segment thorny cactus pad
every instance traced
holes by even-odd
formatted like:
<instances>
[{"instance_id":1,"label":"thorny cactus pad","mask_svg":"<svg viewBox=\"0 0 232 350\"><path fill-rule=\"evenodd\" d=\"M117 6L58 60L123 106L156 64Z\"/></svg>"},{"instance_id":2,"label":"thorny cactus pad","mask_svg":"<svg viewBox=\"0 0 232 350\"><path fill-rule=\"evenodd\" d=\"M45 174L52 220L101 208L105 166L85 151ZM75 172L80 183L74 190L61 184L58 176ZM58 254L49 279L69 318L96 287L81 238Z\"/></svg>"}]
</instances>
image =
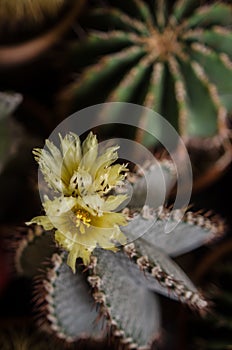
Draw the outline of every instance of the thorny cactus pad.
<instances>
[{"instance_id":1,"label":"thorny cactus pad","mask_svg":"<svg viewBox=\"0 0 232 350\"><path fill-rule=\"evenodd\" d=\"M125 226L120 228L123 233L132 243L127 244L116 253L98 248L93 251L87 266L83 266L81 260L77 261L75 275L65 262L66 258L66 253L51 245L51 240L45 238L53 234L35 226L30 227L22 239L17 244L15 259L17 269L22 274L35 276L39 267L41 273L41 261L48 261L43 266L43 273L37 276L35 282L35 294L34 298L39 316L39 324L46 330L68 343L89 339L100 340L106 338L106 331L114 343L115 349L150 349L152 343L159 340L161 335L161 316L159 302L155 293L160 293L172 299L178 300L203 314L208 307L208 303L183 271L171 258L187 252L213 240L224 232L224 223L219 219L207 213L203 214L187 212L180 223L168 235L163 232L168 220L175 223L182 217L181 210L171 211L162 207L155 209L147 207L142 207L142 202L137 202L136 210L132 207L133 199L124 212L129 223ZM133 179L132 185L135 192L139 191L141 198L146 190L142 176L130 174L127 179ZM161 162L160 166L166 172L170 172L170 183L173 183L173 167ZM150 180L156 181L157 167L152 166L145 171L151 174ZM33 256L31 252L39 251L34 263ZM156 191L152 191L155 204ZM137 234L142 232L145 234L141 237Z\"/></svg>"},{"instance_id":2,"label":"thorny cactus pad","mask_svg":"<svg viewBox=\"0 0 232 350\"><path fill-rule=\"evenodd\" d=\"M62 247L69 252L68 263L72 268L75 273L76 258L82 258L85 265L88 265L91 253L97 245L105 249L118 250L115 246L117 243L122 244L126 244L126 238L120 230L119 226L126 225L127 222L124 214L113 212L128 197L125 195L113 195L109 193L117 186L121 184L125 177L126 167L120 164L112 165L118 158L117 152L118 146L108 148L103 153L99 154L98 144L96 136L91 132L81 146L79 138L76 134L72 133L67 134L63 139L60 134L60 150L48 139L46 143L47 149L35 149L33 152L45 179L48 185L54 192L54 198L50 199L45 195L43 205L46 215L36 217L27 224L38 224L43 226L47 230L56 229L55 234L55 240Z\"/></svg>"}]
</instances>

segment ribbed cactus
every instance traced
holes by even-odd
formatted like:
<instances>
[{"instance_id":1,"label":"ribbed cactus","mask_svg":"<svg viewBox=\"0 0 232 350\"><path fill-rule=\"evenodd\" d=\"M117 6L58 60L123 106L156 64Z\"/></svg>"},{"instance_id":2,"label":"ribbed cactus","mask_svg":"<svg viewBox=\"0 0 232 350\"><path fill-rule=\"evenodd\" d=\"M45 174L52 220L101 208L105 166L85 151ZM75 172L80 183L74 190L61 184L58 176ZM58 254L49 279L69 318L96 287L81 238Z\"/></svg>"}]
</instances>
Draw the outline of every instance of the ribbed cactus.
<instances>
[{"instance_id":1,"label":"ribbed cactus","mask_svg":"<svg viewBox=\"0 0 232 350\"><path fill-rule=\"evenodd\" d=\"M228 117L232 110L232 52L231 48L232 36L231 26L232 22L232 8L228 1L204 1L180 0L173 3L167 0L150 1L138 0L119 1L109 0L92 7L82 20L81 24L86 34L70 46L71 68L77 73L75 80L60 94L61 102L59 110L67 109L67 104L72 112L95 103L118 101L136 103L152 109L167 119L178 131L191 150L194 171L199 175L213 166L217 172L228 164L231 158L230 133L228 129ZM149 147L154 146L154 141L149 134L138 131L132 136ZM157 126L155 122L142 116L139 125L147 130L156 130ZM109 123L116 121L117 117L108 113L105 121ZM215 162L221 158L220 164Z\"/></svg>"},{"instance_id":2,"label":"ribbed cactus","mask_svg":"<svg viewBox=\"0 0 232 350\"><path fill-rule=\"evenodd\" d=\"M96 100L123 101L138 103L153 109L162 115L174 125L185 139L196 137L210 137L216 135L227 138L227 131L226 118L232 110L231 94L232 84L232 52L231 48L232 34L231 30L232 16L232 7L224 1L213 1L209 3L205 1L180 0L172 4L167 0L151 1L136 0L120 1L108 0L104 7L99 6L90 10L87 17L83 19L83 26L89 30L86 38L72 46L73 61L77 68L82 65L81 74L66 92L66 97L76 105L81 104L85 96L91 104L89 97L93 94ZM106 94L102 94L97 87L100 83ZM91 64L84 70L83 65Z\"/></svg>"},{"instance_id":3,"label":"ribbed cactus","mask_svg":"<svg viewBox=\"0 0 232 350\"><path fill-rule=\"evenodd\" d=\"M108 334L113 342L113 346L117 349L123 346L127 349L149 349L152 343L158 341L161 336L161 314L158 298L154 292L160 293L174 299L182 302L197 310L201 313L207 311L207 302L185 274L170 258L189 251L221 235L224 230L224 224L216 218L209 219L207 215L194 214L190 212L186 213L181 223L169 234L164 234L164 227L169 219L174 223L180 218L181 210L170 211L161 207L156 208L160 203L156 202L156 190L153 195L155 209L138 207L143 204L138 201L136 210L133 209L133 198L124 211L128 218L128 225L120 228L131 243L121 248L117 253L98 248L93 251L88 266L84 266L81 259L77 260L75 275L66 263L66 254L52 244L53 233L43 230L37 226L32 227L19 243L16 252L16 266L20 273L29 276L37 276L35 280L35 301L39 316L39 323L43 329L49 331L66 342L72 343L82 339L103 340ZM138 190L142 199L145 189L143 175L130 174L127 179L134 179L132 184L135 194ZM173 180L173 174L172 167L161 163L160 165L167 174L169 168L169 185ZM148 177L149 181L156 181L157 167L153 167L144 173L151 172ZM40 264L44 259L47 264Z\"/></svg>"}]
</instances>

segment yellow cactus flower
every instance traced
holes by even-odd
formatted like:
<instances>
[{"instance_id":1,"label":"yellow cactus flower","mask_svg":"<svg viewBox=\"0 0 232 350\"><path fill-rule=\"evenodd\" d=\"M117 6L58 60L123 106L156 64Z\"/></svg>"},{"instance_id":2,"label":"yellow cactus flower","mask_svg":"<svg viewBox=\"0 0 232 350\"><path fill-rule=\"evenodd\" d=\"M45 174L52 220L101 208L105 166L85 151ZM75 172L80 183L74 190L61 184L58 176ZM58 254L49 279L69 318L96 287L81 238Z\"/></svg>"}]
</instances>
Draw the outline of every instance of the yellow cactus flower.
<instances>
[{"instance_id":1,"label":"yellow cactus flower","mask_svg":"<svg viewBox=\"0 0 232 350\"><path fill-rule=\"evenodd\" d=\"M91 132L81 145L79 137L75 134L70 132L63 139L60 134L60 150L51 142L47 140L46 145L47 149L34 149L33 152L41 170L45 180L50 188L54 191L54 198L50 199L45 195L43 205L46 215L33 218L28 224L35 224L42 225L46 231L55 228L55 240L61 247L69 252L68 259L68 263L75 273L76 258L81 257L86 266L89 262L91 253L95 247L99 246L105 249L117 250L116 244L126 244L126 238L120 230L119 226L128 224L123 213L114 212L120 204L126 200L127 195L115 195L111 193L114 188L122 183L125 178L126 166L118 164L111 165L117 160L118 156L117 152L118 146L108 148L99 155L98 142L96 136Z\"/></svg>"}]
</instances>

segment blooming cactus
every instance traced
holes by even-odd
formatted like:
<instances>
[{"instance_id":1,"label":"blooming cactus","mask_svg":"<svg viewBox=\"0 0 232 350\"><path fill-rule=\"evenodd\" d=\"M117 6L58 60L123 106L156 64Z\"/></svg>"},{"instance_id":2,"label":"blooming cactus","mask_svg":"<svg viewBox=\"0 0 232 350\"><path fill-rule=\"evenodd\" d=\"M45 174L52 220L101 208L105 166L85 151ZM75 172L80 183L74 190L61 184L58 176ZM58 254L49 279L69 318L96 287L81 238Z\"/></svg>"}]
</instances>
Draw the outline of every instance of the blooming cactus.
<instances>
[{"instance_id":1,"label":"blooming cactus","mask_svg":"<svg viewBox=\"0 0 232 350\"><path fill-rule=\"evenodd\" d=\"M41 323L46 329L51 331L59 338L71 343L85 338L104 339L108 333L113 339L116 347L123 346L127 349L141 349L150 348L151 344L160 336L161 317L159 304L155 292L180 301L201 312L207 309L207 302L183 271L168 256L174 257L187 252L213 239L224 231L224 224L215 217L211 218L190 212L186 213L181 222L167 235L164 228L168 221L177 224L182 214L182 210L170 210L160 207L155 195L159 192L159 184L153 194L154 207L143 206L146 189L146 182L142 175L129 173L128 180L133 186L134 192L130 202L121 214L127 225L115 224L119 226L122 236L128 240L116 252L109 250L108 246L100 248L99 243L95 248L96 240L93 232L93 245L89 244L91 250L86 261L80 249L71 265L72 269L76 271L75 275L66 262L68 247L55 237L61 249L51 243L53 239L53 231L46 231L52 228L59 229L54 220L46 226L50 221L46 203L51 203L45 198L46 219L35 219L36 225L29 227L27 232L18 245L16 252L16 267L19 272L28 276L35 276L44 259L48 259L42 275L36 279L35 292L35 299L39 310ZM74 205L75 221L75 232L70 229L68 238L75 234L86 235L88 228L88 222L79 217L79 213ZM173 167L165 162L161 162L159 166L165 174L168 189L173 182ZM151 166L145 172L146 178L152 182L153 189L156 183L157 175L157 166ZM69 174L69 180L66 184L65 188L67 198L72 197L77 201L79 195L84 202L84 194L69 192L67 184L72 184L73 174ZM45 155L39 150L39 164L46 168ZM113 195L106 192L102 199L105 203ZM113 169L111 156L106 169ZM77 166L73 171L77 177L78 169L83 170ZM60 191L53 176L55 190ZM123 199L116 189L113 193ZM111 232L114 243L114 225ZM46 159L50 165L51 155ZM78 220L82 220L83 231ZM59 171L59 180L65 179L61 176ZM87 140L94 137L91 133ZM63 161L63 166L70 164ZM44 225L44 230L37 223ZM80 210L90 210L85 207ZM133 206L136 201L136 210ZM120 172L116 176L117 181ZM125 184L125 180L119 179ZM89 182L90 186L95 182ZM94 214L98 217L98 211Z\"/></svg>"}]
</instances>

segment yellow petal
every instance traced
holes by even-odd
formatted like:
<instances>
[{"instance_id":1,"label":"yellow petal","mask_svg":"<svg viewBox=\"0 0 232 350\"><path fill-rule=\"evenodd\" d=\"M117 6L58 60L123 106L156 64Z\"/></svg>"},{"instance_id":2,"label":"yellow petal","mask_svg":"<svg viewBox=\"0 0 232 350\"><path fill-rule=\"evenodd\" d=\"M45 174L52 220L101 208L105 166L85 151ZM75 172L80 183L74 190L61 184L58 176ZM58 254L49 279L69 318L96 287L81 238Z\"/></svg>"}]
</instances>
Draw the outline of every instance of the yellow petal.
<instances>
[{"instance_id":1,"label":"yellow petal","mask_svg":"<svg viewBox=\"0 0 232 350\"><path fill-rule=\"evenodd\" d=\"M84 169L89 171L95 162L97 158L98 152L98 142L96 137L91 131L84 141L82 145L83 156L81 161L80 164L80 168Z\"/></svg>"},{"instance_id":2,"label":"yellow petal","mask_svg":"<svg viewBox=\"0 0 232 350\"><path fill-rule=\"evenodd\" d=\"M72 197L65 197L61 196L56 198L53 200L49 200L48 197L45 196L45 200L43 204L43 206L47 215L51 217L55 217L60 216L64 213L65 213L71 210L76 204L77 203L76 198Z\"/></svg>"},{"instance_id":3,"label":"yellow petal","mask_svg":"<svg viewBox=\"0 0 232 350\"><path fill-rule=\"evenodd\" d=\"M73 176L71 177L70 182L69 189L70 187L70 193L73 195L79 195L83 196L87 194L90 190L90 188L92 184L92 178L90 174L86 171L82 169L78 169L80 170L74 172Z\"/></svg>"},{"instance_id":4,"label":"yellow petal","mask_svg":"<svg viewBox=\"0 0 232 350\"><path fill-rule=\"evenodd\" d=\"M117 232L116 230L114 234L114 239L122 245L124 245L128 243L127 240L126 236L121 232L119 228L117 228Z\"/></svg>"},{"instance_id":5,"label":"yellow petal","mask_svg":"<svg viewBox=\"0 0 232 350\"><path fill-rule=\"evenodd\" d=\"M117 151L119 148L119 146L115 146L107 149L103 154L98 157L96 161L93 165L91 169L91 173L93 177L97 180L101 175L104 175L105 171L106 167L107 168L114 162L118 159L118 155Z\"/></svg>"},{"instance_id":6,"label":"yellow petal","mask_svg":"<svg viewBox=\"0 0 232 350\"><path fill-rule=\"evenodd\" d=\"M103 205L102 206L102 210L105 211L110 211L114 210L128 198L128 196L126 195L119 195L115 196L111 195L113 196L108 196Z\"/></svg>"},{"instance_id":7,"label":"yellow petal","mask_svg":"<svg viewBox=\"0 0 232 350\"><path fill-rule=\"evenodd\" d=\"M52 223L47 216L36 216L38 217L34 217L31 221L27 222L26 221L26 225L36 224L39 225L44 226L42 227L46 230L52 230L54 227Z\"/></svg>"},{"instance_id":8,"label":"yellow petal","mask_svg":"<svg viewBox=\"0 0 232 350\"><path fill-rule=\"evenodd\" d=\"M104 204L104 199L102 198L97 194L92 194L94 195L87 195L82 198L83 200L83 201L87 207L93 209L99 215L103 214L102 213L102 207Z\"/></svg>"},{"instance_id":9,"label":"yellow petal","mask_svg":"<svg viewBox=\"0 0 232 350\"><path fill-rule=\"evenodd\" d=\"M61 135L59 135L60 139L60 146L62 151L63 157L61 164L62 166L62 177L64 180L67 186L69 185L71 177L72 177L74 172L77 171L80 162L82 157L82 154L79 136L73 133L68 133L63 139Z\"/></svg>"},{"instance_id":10,"label":"yellow petal","mask_svg":"<svg viewBox=\"0 0 232 350\"><path fill-rule=\"evenodd\" d=\"M35 155L35 160L38 162L40 170L43 173L44 179L47 182L48 186L56 191L62 192L64 189L64 185L60 177L61 173L60 167L59 163L57 163L49 152L44 149L40 149L36 148L33 151L34 157Z\"/></svg>"},{"instance_id":11,"label":"yellow petal","mask_svg":"<svg viewBox=\"0 0 232 350\"><path fill-rule=\"evenodd\" d=\"M76 271L76 260L79 254L79 253L77 249L73 249L69 252L67 260L67 263L71 268L74 274Z\"/></svg>"},{"instance_id":12,"label":"yellow petal","mask_svg":"<svg viewBox=\"0 0 232 350\"><path fill-rule=\"evenodd\" d=\"M82 258L83 262L83 264L87 266L88 265L90 260L90 256L91 252L81 245L75 244L72 249L69 253L67 260L67 263L71 268L74 274L76 271L76 262L77 258Z\"/></svg>"},{"instance_id":13,"label":"yellow petal","mask_svg":"<svg viewBox=\"0 0 232 350\"><path fill-rule=\"evenodd\" d=\"M92 226L106 228L110 228L115 226L116 225L120 226L124 226L128 223L124 215L120 213L108 212L109 213L104 212L102 216L100 216L92 217L92 221L91 222Z\"/></svg>"},{"instance_id":14,"label":"yellow petal","mask_svg":"<svg viewBox=\"0 0 232 350\"><path fill-rule=\"evenodd\" d=\"M117 185L120 185L121 181L124 180L125 176L126 175L121 173L125 171L125 169L126 169L124 165L117 164L110 167L107 172L108 178L108 184L113 187Z\"/></svg>"}]
</instances>

